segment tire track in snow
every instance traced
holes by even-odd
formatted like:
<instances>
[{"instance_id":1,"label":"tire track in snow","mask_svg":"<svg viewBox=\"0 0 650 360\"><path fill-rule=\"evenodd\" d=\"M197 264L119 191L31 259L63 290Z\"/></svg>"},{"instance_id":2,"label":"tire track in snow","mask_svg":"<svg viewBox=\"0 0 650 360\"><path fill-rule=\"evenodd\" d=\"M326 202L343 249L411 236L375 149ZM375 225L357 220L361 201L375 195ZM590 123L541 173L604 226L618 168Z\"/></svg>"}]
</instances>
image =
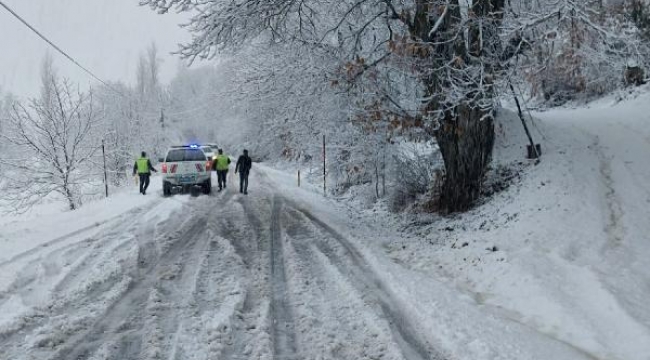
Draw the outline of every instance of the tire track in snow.
<instances>
[{"instance_id":1,"label":"tire track in snow","mask_svg":"<svg viewBox=\"0 0 650 360\"><path fill-rule=\"evenodd\" d=\"M1 268L30 256L50 249L57 244L64 242L84 233L94 230L113 223L117 224L127 219L131 219L151 210L162 202L162 199L156 199L151 203L146 205L150 208L143 207L139 207L122 214L117 215L105 220L98 222L92 224L48 241L34 248L18 254L7 260L0 262L0 268ZM72 244L68 246L73 246L76 244ZM87 237L81 241L88 239Z\"/></svg>"},{"instance_id":2,"label":"tire track in snow","mask_svg":"<svg viewBox=\"0 0 650 360\"><path fill-rule=\"evenodd\" d=\"M181 228L170 233L164 232L159 237L167 237L171 240L163 254L157 254L148 249L155 248L155 243L147 242L139 244L136 268L131 275L132 279L126 291L113 303L108 307L106 311L79 333L67 340L50 360L85 359L89 358L104 342L112 340L121 344L119 348L126 349L129 353L113 354L121 359L138 359L140 355L145 321L143 315L147 314L146 307L150 298L150 293L159 279L158 274L174 263L175 259L181 258L184 252L196 243L196 239L205 227L201 217L194 217L182 224ZM123 340L128 338L131 346L127 346Z\"/></svg>"},{"instance_id":3,"label":"tire track in snow","mask_svg":"<svg viewBox=\"0 0 650 360\"><path fill-rule=\"evenodd\" d=\"M219 235L230 241L235 248L239 248L236 253L241 256L245 267L244 276L247 281L245 285L245 295L242 306L234 320L230 344L223 349L221 358L235 360L257 358L266 358L268 354L272 354L271 329L269 325L270 300L272 292L272 287L270 283L270 227L264 225L260 216L266 213L262 210L270 211L271 207L266 197L254 198L239 196L236 200L241 207L241 213L237 213L237 221L242 227L239 238L234 238L229 230L223 231L218 231Z\"/></svg>"},{"instance_id":4,"label":"tire track in snow","mask_svg":"<svg viewBox=\"0 0 650 360\"><path fill-rule=\"evenodd\" d=\"M372 359L403 360L402 352L399 345L394 340L387 322L381 314L381 310L367 293L359 291L352 283L353 279L344 274L315 246L325 236L297 211L290 209L284 211L284 216L287 241L285 247L288 257L292 259L287 268L292 286L291 297L295 307L298 341L313 352L319 354L324 359L351 359L368 360Z\"/></svg>"},{"instance_id":5,"label":"tire track in snow","mask_svg":"<svg viewBox=\"0 0 650 360\"><path fill-rule=\"evenodd\" d=\"M207 358L214 358L219 348L214 343L228 331L228 326L222 326L217 319L222 311L223 299L229 297L231 289L220 285L230 268L224 268L225 258L214 230L215 224L229 217L228 212L223 209L233 197L233 192L221 192L217 203L213 197L198 198L193 205L198 205L200 214L198 221L201 227L191 238L184 236L187 243L185 248L173 262L160 267L156 272L157 278L150 293L146 309L148 318L142 331L147 347L142 349L141 357L147 359L157 359L161 357L172 359L181 359L202 354Z\"/></svg>"},{"instance_id":6,"label":"tire track in snow","mask_svg":"<svg viewBox=\"0 0 650 360\"><path fill-rule=\"evenodd\" d=\"M291 201L276 195L274 199L274 207L272 225L281 223L277 218L280 211L275 207L282 200L288 208L296 210L310 223L324 233L328 239L332 240L344 251L345 256L338 255L335 251L331 250L324 246L329 245L327 241L315 241L322 254L328 258L338 269L342 274L346 274L361 293L370 298L378 305L384 317L387 321L394 339L399 345L404 357L409 360L442 360L446 358L420 336L416 328L408 321L402 308L378 275L373 272L361 253L356 249L352 243L327 224ZM267 184L269 188L275 188L265 175L261 173L260 180Z\"/></svg>"},{"instance_id":7,"label":"tire track in snow","mask_svg":"<svg viewBox=\"0 0 650 360\"><path fill-rule=\"evenodd\" d=\"M80 258L68 273L58 282L54 288L55 294L62 294L67 292L74 287L79 287L79 283L96 282L102 279L101 276L97 278L88 279L92 274L93 267L99 264L103 264L118 256L125 251L128 247L133 246L136 241L135 237L129 236L125 237L121 234L114 233L114 235L109 235L108 239L102 238L101 243L95 242L90 251ZM84 290L84 293L93 293L93 287ZM108 249L101 249L103 247Z\"/></svg>"},{"instance_id":8,"label":"tire track in snow","mask_svg":"<svg viewBox=\"0 0 650 360\"><path fill-rule=\"evenodd\" d=\"M125 359L138 359L142 334L144 307L149 297L149 292L156 280L155 271L174 260L187 244L184 240L201 231L199 226L205 223L205 218L196 215L197 211L183 212L189 219L182 222L161 222L161 232L156 226L145 228L135 234L138 242L132 242L134 251L130 252L126 248L124 254L127 258L119 259L122 271L117 273L101 282L102 286L92 292L80 303L63 303L45 310L42 314L21 331L22 335L13 337L0 343L1 347L8 350L10 344L18 354L28 350L36 355L35 359L86 359L104 344L114 344L113 354L116 351L125 352L116 358ZM31 334L30 338L36 338L32 344L23 343L26 339L25 334Z\"/></svg>"},{"instance_id":9,"label":"tire track in snow","mask_svg":"<svg viewBox=\"0 0 650 360\"><path fill-rule=\"evenodd\" d=\"M622 223L622 219L625 214L618 194L616 190L613 175L611 160L606 156L605 151L600 142L600 138L596 135L593 145L599 162L599 169L602 183L604 187L604 198L606 205L607 212L606 217L607 222L604 229L609 241L606 245L603 251L620 246L624 239L626 233L626 229Z\"/></svg>"},{"instance_id":10,"label":"tire track in snow","mask_svg":"<svg viewBox=\"0 0 650 360\"><path fill-rule=\"evenodd\" d=\"M19 277L10 287L5 296L0 293L0 305L11 298L12 294L31 296L32 287L39 290L42 296L48 295L47 303L35 304L29 311L0 332L0 345L17 342L22 333L33 331L44 325L49 314L60 314L62 309L76 306L81 301L85 302L104 301L102 297L111 287L119 282L120 275L114 267L112 272L105 268L101 270L96 278L92 278L88 270L93 266L103 266L106 260L114 260L107 253L112 253L128 246L133 243L131 238L124 239L124 233L131 229L138 219L134 214L144 215L155 208L155 206L146 211L142 208L135 209L119 216L105 224L116 224L106 237L102 237L102 230L90 238L72 243L61 247L37 248L27 254L39 256L24 265ZM73 293L66 293L67 286L74 283L71 278L79 280L80 276L86 281L78 285ZM65 275L60 274L69 263L71 268L66 270ZM53 264L43 271L37 271L42 267L47 268L49 263ZM90 260L99 258L103 261L90 262ZM91 295L89 299L84 299L84 295ZM24 296L22 302L28 303ZM45 254L43 250L51 250ZM120 225L116 223L127 221ZM113 267L120 265L112 263Z\"/></svg>"},{"instance_id":11,"label":"tire track in snow","mask_svg":"<svg viewBox=\"0 0 650 360\"><path fill-rule=\"evenodd\" d=\"M153 282L146 308L148 321L142 333L156 337L164 338L168 340L151 349L145 349L149 358L155 358L155 353L168 354L173 359L173 354L183 354L183 346L178 340L185 327L184 320L190 316L195 310L194 300L191 294L202 264L201 258L205 253L205 249L209 240L209 235L206 231L206 222L200 219L188 233L181 237L184 244L183 248L174 257L159 265L153 276Z\"/></svg>"},{"instance_id":12,"label":"tire track in snow","mask_svg":"<svg viewBox=\"0 0 650 360\"><path fill-rule=\"evenodd\" d=\"M44 292L52 292L54 297L71 284L77 282L81 273L82 277L89 275L84 270L98 262L90 262L97 258L106 258L108 251L100 251L105 247L111 248L108 252L116 252L129 245L132 239L121 242L125 229L129 230L138 220L137 215L142 215L153 210L161 202L158 200L149 208L140 207L99 223L89 226L52 240L47 243L17 255L1 264L0 268L14 264L21 260L26 260L26 264L21 265L19 275L8 287L5 291L0 291L0 308L17 293L21 297L23 303L30 305L30 297L45 296ZM97 233L78 241L59 247L53 246L93 229L98 229ZM33 290L40 284L48 284L40 289L41 294L34 294ZM0 334L0 338L5 338L9 336L11 331L4 331ZM10 330L14 331L21 330L21 325ZM120 242L116 247L111 247L116 242ZM41 305L52 307L51 303ZM56 298L50 301L62 301ZM116 224L111 229L110 224ZM28 321L21 324L27 325ZM93 282L97 285L97 281Z\"/></svg>"},{"instance_id":13,"label":"tire track in snow","mask_svg":"<svg viewBox=\"0 0 650 360\"><path fill-rule=\"evenodd\" d=\"M283 241L281 223L282 199L278 196L274 196L272 203L271 228L270 239L271 269L272 288L271 313L273 348L273 355L274 359L299 359L296 343L295 327L290 307L288 303L288 293L284 261Z\"/></svg>"},{"instance_id":14,"label":"tire track in snow","mask_svg":"<svg viewBox=\"0 0 650 360\"><path fill-rule=\"evenodd\" d=\"M235 347L241 339L239 329L242 320L246 311L247 301L251 294L251 279L247 268L251 263L245 237L246 233L242 231L241 208L238 204L233 204L227 212L216 218L215 222L211 223L210 230L215 236L210 244L205 271L210 276L201 276L197 285L197 293L201 294L200 299L203 316L206 318L204 327L208 330L207 340L210 345L209 352L211 357L222 359L233 356ZM243 258L242 254L250 259Z\"/></svg>"},{"instance_id":15,"label":"tire track in snow","mask_svg":"<svg viewBox=\"0 0 650 360\"><path fill-rule=\"evenodd\" d=\"M379 307L389 326L395 342L400 346L403 356L409 360L415 360L446 359L443 355L437 351L425 340L419 334L418 330L408 319L403 309L378 275L374 273L360 252L356 249L352 243L327 224L316 217L306 210L302 209L293 203L292 208L298 211L302 216L327 235L325 238L316 238L314 244L338 269L342 274L346 274L361 293L368 295ZM341 246L344 255L340 255L329 242L322 240L328 238L333 240L335 245Z\"/></svg>"},{"instance_id":16,"label":"tire track in snow","mask_svg":"<svg viewBox=\"0 0 650 360\"><path fill-rule=\"evenodd\" d=\"M93 238L89 238L84 241L66 246L52 251L42 258L29 261L26 265L22 266L15 279L7 286L5 290L0 291L0 308L13 296L19 295L24 303L30 303L27 298L31 296L32 286L38 285L38 283L49 283L53 281L58 281L56 277L60 277L61 267L54 263L58 260L64 260L64 268L70 264L73 268L80 265L78 264L89 256L90 250L89 249L97 240Z\"/></svg>"}]
</instances>

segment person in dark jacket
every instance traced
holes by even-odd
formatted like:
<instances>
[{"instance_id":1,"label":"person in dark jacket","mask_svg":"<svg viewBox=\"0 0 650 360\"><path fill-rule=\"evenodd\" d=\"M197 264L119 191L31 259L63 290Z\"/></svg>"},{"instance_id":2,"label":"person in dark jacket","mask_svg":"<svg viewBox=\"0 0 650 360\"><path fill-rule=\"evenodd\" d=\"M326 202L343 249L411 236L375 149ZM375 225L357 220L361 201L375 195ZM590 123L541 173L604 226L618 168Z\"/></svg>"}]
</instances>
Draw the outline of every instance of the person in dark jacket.
<instances>
[{"instance_id":1,"label":"person in dark jacket","mask_svg":"<svg viewBox=\"0 0 650 360\"><path fill-rule=\"evenodd\" d=\"M150 181L151 171L156 172L158 171L152 166L150 159L146 157L146 152L143 151L140 158L136 160L133 169L133 177L137 173L139 177L140 192L142 195L146 195L146 191L149 185Z\"/></svg>"},{"instance_id":2,"label":"person in dark jacket","mask_svg":"<svg viewBox=\"0 0 650 360\"><path fill-rule=\"evenodd\" d=\"M242 155L238 159L236 164L235 173L239 172L240 176L240 193L247 194L248 182L248 178L250 170L252 166L252 159L248 156L248 152L245 148Z\"/></svg>"}]
</instances>

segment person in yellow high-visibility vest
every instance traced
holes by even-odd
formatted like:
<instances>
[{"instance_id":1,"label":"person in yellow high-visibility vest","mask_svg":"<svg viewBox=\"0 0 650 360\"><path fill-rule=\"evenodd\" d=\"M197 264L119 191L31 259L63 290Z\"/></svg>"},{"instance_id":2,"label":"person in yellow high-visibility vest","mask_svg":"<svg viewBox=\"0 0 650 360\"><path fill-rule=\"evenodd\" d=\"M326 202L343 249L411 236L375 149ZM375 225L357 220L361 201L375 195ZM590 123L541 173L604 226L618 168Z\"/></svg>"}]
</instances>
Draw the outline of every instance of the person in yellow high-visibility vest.
<instances>
[{"instance_id":1,"label":"person in yellow high-visibility vest","mask_svg":"<svg viewBox=\"0 0 650 360\"><path fill-rule=\"evenodd\" d=\"M140 158L136 160L133 169L133 175L138 174L139 178L140 194L145 195L150 182L151 171L156 172L158 171L152 166L150 159L147 158L146 154L147 153L143 151Z\"/></svg>"},{"instance_id":2,"label":"person in yellow high-visibility vest","mask_svg":"<svg viewBox=\"0 0 650 360\"><path fill-rule=\"evenodd\" d=\"M218 155L214 159L213 165L216 170L218 179L218 184L219 188L218 191L222 191L222 188L226 188L226 179L229 167L231 161L228 156L223 154L223 149L218 149Z\"/></svg>"}]
</instances>

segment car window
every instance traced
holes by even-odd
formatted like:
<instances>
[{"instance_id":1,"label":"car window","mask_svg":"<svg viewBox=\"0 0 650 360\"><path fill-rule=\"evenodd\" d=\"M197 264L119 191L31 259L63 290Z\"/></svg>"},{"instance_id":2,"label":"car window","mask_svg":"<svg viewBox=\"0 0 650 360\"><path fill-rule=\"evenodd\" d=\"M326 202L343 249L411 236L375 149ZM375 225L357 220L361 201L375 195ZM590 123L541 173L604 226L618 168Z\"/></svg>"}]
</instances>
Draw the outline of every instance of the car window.
<instances>
[{"instance_id":1,"label":"car window","mask_svg":"<svg viewBox=\"0 0 650 360\"><path fill-rule=\"evenodd\" d=\"M207 146L203 146L202 148L201 146L202 150L206 153L210 153L214 151L213 150L212 148Z\"/></svg>"},{"instance_id":2,"label":"car window","mask_svg":"<svg viewBox=\"0 0 650 360\"><path fill-rule=\"evenodd\" d=\"M185 161L205 161L206 159L204 152L198 149L186 149L185 156Z\"/></svg>"},{"instance_id":3,"label":"car window","mask_svg":"<svg viewBox=\"0 0 650 360\"><path fill-rule=\"evenodd\" d=\"M185 149L173 149L175 150L171 150L168 152L166 162L174 162L183 161Z\"/></svg>"},{"instance_id":4,"label":"car window","mask_svg":"<svg viewBox=\"0 0 650 360\"><path fill-rule=\"evenodd\" d=\"M179 149L173 149L169 151L167 155L166 162L171 162L192 161L205 161L206 158L202 150L196 149L188 149L183 148Z\"/></svg>"}]
</instances>

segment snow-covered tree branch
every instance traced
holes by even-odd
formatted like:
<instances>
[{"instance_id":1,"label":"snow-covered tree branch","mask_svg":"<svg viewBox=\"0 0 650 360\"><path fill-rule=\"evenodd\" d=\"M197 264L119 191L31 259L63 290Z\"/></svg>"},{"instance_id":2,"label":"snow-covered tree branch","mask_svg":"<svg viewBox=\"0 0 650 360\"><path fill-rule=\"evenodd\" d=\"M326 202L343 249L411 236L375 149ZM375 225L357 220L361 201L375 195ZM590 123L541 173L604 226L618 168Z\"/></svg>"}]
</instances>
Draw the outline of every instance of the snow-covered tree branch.
<instances>
[{"instance_id":1,"label":"snow-covered tree branch","mask_svg":"<svg viewBox=\"0 0 650 360\"><path fill-rule=\"evenodd\" d=\"M2 196L12 204L15 211L23 211L52 194L57 193L65 198L70 209L74 210L80 206L83 188L88 182L88 174L93 174L89 166L99 147L98 143L93 138L95 128L100 118L95 109L92 93L78 93L68 81L59 79L51 67L51 63L46 60L42 77L43 82L41 97L31 100L26 103L15 102L10 111L6 128L0 136L14 148L13 154L3 156L0 161L7 166Z\"/></svg>"}]
</instances>

